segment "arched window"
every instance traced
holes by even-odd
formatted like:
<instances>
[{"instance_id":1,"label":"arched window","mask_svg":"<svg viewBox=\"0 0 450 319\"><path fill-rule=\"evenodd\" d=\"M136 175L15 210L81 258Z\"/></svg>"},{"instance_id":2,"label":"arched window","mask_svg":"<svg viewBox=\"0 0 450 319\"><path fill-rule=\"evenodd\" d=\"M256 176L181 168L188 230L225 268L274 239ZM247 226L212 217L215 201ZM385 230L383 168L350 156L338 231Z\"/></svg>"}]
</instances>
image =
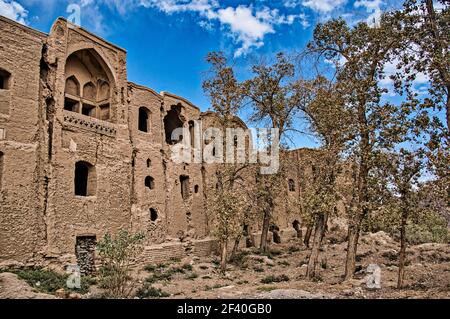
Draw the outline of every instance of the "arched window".
<instances>
[{"instance_id":1,"label":"arched window","mask_svg":"<svg viewBox=\"0 0 450 319\"><path fill-rule=\"evenodd\" d=\"M109 100L110 96L110 86L108 82L104 81L99 81L99 85L98 100L100 102L107 100Z\"/></svg>"},{"instance_id":2,"label":"arched window","mask_svg":"<svg viewBox=\"0 0 450 319\"><path fill-rule=\"evenodd\" d=\"M150 168L152 164L152 161L149 159L147 159L147 167Z\"/></svg>"},{"instance_id":3,"label":"arched window","mask_svg":"<svg viewBox=\"0 0 450 319\"><path fill-rule=\"evenodd\" d=\"M85 84L83 88L83 98L92 101L96 101L96 86L91 82L89 82Z\"/></svg>"},{"instance_id":4,"label":"arched window","mask_svg":"<svg viewBox=\"0 0 450 319\"><path fill-rule=\"evenodd\" d=\"M188 123L189 127L190 139L191 143L191 147L194 148L195 146L195 125L194 121L189 121Z\"/></svg>"},{"instance_id":5,"label":"arched window","mask_svg":"<svg viewBox=\"0 0 450 319\"><path fill-rule=\"evenodd\" d=\"M10 80L11 74L8 72L2 69L0 69L0 90L9 90L10 88Z\"/></svg>"},{"instance_id":6,"label":"arched window","mask_svg":"<svg viewBox=\"0 0 450 319\"><path fill-rule=\"evenodd\" d=\"M153 190L155 187L155 183L153 178L149 176L148 175L145 179L145 186L151 190Z\"/></svg>"},{"instance_id":7,"label":"arched window","mask_svg":"<svg viewBox=\"0 0 450 319\"><path fill-rule=\"evenodd\" d=\"M66 80L65 93L68 94L78 97L80 96L80 86L78 81L75 76L71 76Z\"/></svg>"},{"instance_id":8,"label":"arched window","mask_svg":"<svg viewBox=\"0 0 450 319\"><path fill-rule=\"evenodd\" d=\"M110 87L109 83L103 80L100 80L98 84L98 91L97 98L99 105L99 110L98 119L106 121L110 119Z\"/></svg>"},{"instance_id":9,"label":"arched window","mask_svg":"<svg viewBox=\"0 0 450 319\"><path fill-rule=\"evenodd\" d=\"M80 86L78 81L76 77L74 76L70 76L72 77L67 78L65 86L65 99L64 108L65 110L78 113L80 109Z\"/></svg>"},{"instance_id":10,"label":"arched window","mask_svg":"<svg viewBox=\"0 0 450 319\"><path fill-rule=\"evenodd\" d=\"M150 220L153 222L157 221L158 217L158 213L156 209L152 208L150 210Z\"/></svg>"},{"instance_id":11,"label":"arched window","mask_svg":"<svg viewBox=\"0 0 450 319\"><path fill-rule=\"evenodd\" d=\"M75 196L95 196L96 190L96 180L95 167L87 162L80 161L76 163L75 168L74 184Z\"/></svg>"},{"instance_id":12,"label":"arched window","mask_svg":"<svg viewBox=\"0 0 450 319\"><path fill-rule=\"evenodd\" d=\"M142 132L148 133L150 128L150 111L145 107L141 107L139 108L138 125L138 130Z\"/></svg>"},{"instance_id":13,"label":"arched window","mask_svg":"<svg viewBox=\"0 0 450 319\"><path fill-rule=\"evenodd\" d=\"M65 98L64 110L78 113L105 121L110 121L113 117L111 105L111 84L114 79L113 75L106 64L98 53L93 49L87 49L74 52L67 58L65 66L66 79Z\"/></svg>"},{"instance_id":14,"label":"arched window","mask_svg":"<svg viewBox=\"0 0 450 319\"><path fill-rule=\"evenodd\" d=\"M289 179L288 183L289 185L289 191L291 192L295 192L295 183L293 179Z\"/></svg>"},{"instance_id":15,"label":"arched window","mask_svg":"<svg viewBox=\"0 0 450 319\"><path fill-rule=\"evenodd\" d=\"M199 192L199 185L195 185L194 188L195 195L196 194L200 193Z\"/></svg>"},{"instance_id":16,"label":"arched window","mask_svg":"<svg viewBox=\"0 0 450 319\"><path fill-rule=\"evenodd\" d=\"M166 141L167 144L172 145L176 144L182 141L182 136L180 136L178 140L172 140L172 133L173 133L175 129L184 127L183 126L183 122L180 117L181 113L182 107L181 105L175 105L177 106L172 106L170 111L168 111L166 116L164 118L164 125Z\"/></svg>"}]
</instances>

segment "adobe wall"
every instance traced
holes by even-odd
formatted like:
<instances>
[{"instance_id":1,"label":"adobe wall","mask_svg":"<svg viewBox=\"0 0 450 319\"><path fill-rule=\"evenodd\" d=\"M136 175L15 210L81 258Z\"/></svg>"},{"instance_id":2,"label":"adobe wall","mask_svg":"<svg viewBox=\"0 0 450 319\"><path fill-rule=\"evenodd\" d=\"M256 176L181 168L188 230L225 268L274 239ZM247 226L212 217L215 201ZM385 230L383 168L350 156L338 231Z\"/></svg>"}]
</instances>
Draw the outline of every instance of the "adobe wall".
<instances>
[{"instance_id":1,"label":"adobe wall","mask_svg":"<svg viewBox=\"0 0 450 319\"><path fill-rule=\"evenodd\" d=\"M51 115L52 146L48 160L48 177L49 181L46 213L47 235L47 245L45 253L48 257L74 253L76 236L94 236L98 239L108 232L116 232L120 229L130 229L130 219L132 174L131 169L131 149L128 125L128 115L125 96L127 85L125 52L93 36L82 29L74 28L64 20L60 19L55 22L48 39L48 53L46 60L54 81L51 85L51 95L54 100L54 111ZM88 50L106 62L112 86L111 105L111 120L107 122L86 118L80 114L64 110L64 100L66 77L66 61L71 54L80 50ZM94 193L85 197L74 195L75 164L79 161L86 161L95 167L96 187Z\"/></svg>"},{"instance_id":2,"label":"adobe wall","mask_svg":"<svg viewBox=\"0 0 450 319\"><path fill-rule=\"evenodd\" d=\"M40 250L44 243L45 237L43 222L41 197L35 195L41 193L42 176L38 166L40 162L40 129L39 124L43 115L40 111L40 63L43 44L46 39L46 35L0 17L0 68L11 74L8 89L0 90L0 154L1 158L0 187L0 254L3 259L15 258L23 260L33 257L34 252Z\"/></svg>"},{"instance_id":3,"label":"adobe wall","mask_svg":"<svg viewBox=\"0 0 450 319\"><path fill-rule=\"evenodd\" d=\"M106 233L115 234L121 229L144 233L146 237L146 248L142 257L143 262L161 262L191 254L206 256L217 250L217 244L210 236L210 227L205 207L207 192L216 188L216 166L199 163L180 164L172 161L171 146L167 141L166 123L175 108L177 121L188 131L191 122L201 120L201 134L209 127L220 127L213 112L204 113L184 98L165 92L159 94L150 89L127 81L126 52L98 37L61 19L56 20L48 36L0 17L0 68L11 73L11 84L7 90L0 90L0 153L1 157L0 204L0 260L12 259L26 262L57 261L65 265L76 263L77 238L90 237L88 241L77 246L85 250L92 237L99 241ZM279 201L274 218L284 241L294 236L293 221L299 218L297 213L287 207L287 203ZM305 168L300 162L302 151L289 153L292 170L289 174L296 184L295 190L287 194L294 198L300 197L302 188L306 186ZM82 196L76 185L78 164L89 171L87 186ZM249 226L257 242L260 224ZM240 119L236 119L236 127L247 128ZM145 112L147 118L144 124L140 119L140 112ZM249 172L247 178L255 181L254 172ZM93 86L96 91L95 98L90 95Z\"/></svg>"},{"instance_id":4,"label":"adobe wall","mask_svg":"<svg viewBox=\"0 0 450 319\"><path fill-rule=\"evenodd\" d=\"M143 232L148 234L146 238L148 245L165 242L167 230L166 205L166 181L165 166L162 152L163 132L161 112L162 97L158 94L151 90L131 83L128 90L128 102L130 140L133 148L132 153L132 166L133 176L131 205L132 221L131 221L133 232ZM139 108L146 108L149 113L148 123L149 125L147 132L140 131L138 126ZM145 186L145 179L150 176L154 181L154 189ZM150 218L150 209L155 209L157 214L157 218L154 222Z\"/></svg>"},{"instance_id":5,"label":"adobe wall","mask_svg":"<svg viewBox=\"0 0 450 319\"><path fill-rule=\"evenodd\" d=\"M189 164L181 164L173 162L170 145L164 143L163 148L163 152L166 163L166 188L168 204L166 207L168 228L168 237L175 238L182 240L187 240L204 238L207 234L206 221L206 216L203 207L204 203L203 190L202 164L191 163ZM183 127L188 130L190 121L195 121L200 119L200 110L185 100L169 93L163 93L163 109L162 114L163 118L167 116L168 112L175 106L179 106L181 111L180 118L183 123ZM182 197L182 183L180 179L181 176L189 178L188 188L185 198ZM199 189L195 194L195 186L197 185Z\"/></svg>"}]
</instances>

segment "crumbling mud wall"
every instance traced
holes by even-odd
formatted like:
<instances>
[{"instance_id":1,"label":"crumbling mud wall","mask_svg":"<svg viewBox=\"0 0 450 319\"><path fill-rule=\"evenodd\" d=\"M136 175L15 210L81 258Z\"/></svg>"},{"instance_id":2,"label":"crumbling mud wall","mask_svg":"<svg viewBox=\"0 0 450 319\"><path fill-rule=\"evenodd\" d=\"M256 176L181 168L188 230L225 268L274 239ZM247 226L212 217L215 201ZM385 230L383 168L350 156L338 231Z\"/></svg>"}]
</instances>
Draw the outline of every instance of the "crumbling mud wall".
<instances>
[{"instance_id":1,"label":"crumbling mud wall","mask_svg":"<svg viewBox=\"0 0 450 319\"><path fill-rule=\"evenodd\" d=\"M0 68L3 83L0 92L0 208L0 259L30 259L43 247L45 239L44 222L42 214L42 203L38 194L42 195L42 188L43 177L37 163L41 162L39 149L41 141L40 128L40 71L41 55L46 39L46 35L0 17Z\"/></svg>"},{"instance_id":2,"label":"crumbling mud wall","mask_svg":"<svg viewBox=\"0 0 450 319\"><path fill-rule=\"evenodd\" d=\"M126 103L127 78L125 52L79 28L75 28L60 18L54 24L47 43L49 63L55 62L52 71L55 76L52 95L55 102L54 121L52 131L52 148L49 159L50 167L48 174L49 186L46 213L47 237L46 257L60 256L64 254L74 254L77 239L88 236L99 239L109 232L114 233L121 229L129 229L131 217L132 153L128 125L128 107ZM104 109L106 104L109 109L106 115ZM77 107L69 107L72 103L77 103Z\"/></svg>"},{"instance_id":3,"label":"crumbling mud wall","mask_svg":"<svg viewBox=\"0 0 450 319\"><path fill-rule=\"evenodd\" d=\"M165 127L164 133L164 141L162 151L166 164L165 168L166 172L166 181L167 203L166 207L168 231L168 237L177 239L185 243L187 253L193 249L192 240L202 239L206 236L207 232L205 220L202 174L202 164L193 162L180 164L173 161L172 155L171 146L168 142L171 138L172 132L166 128L178 126L171 123L180 124L185 130L189 130L190 123L200 120L201 113L199 109L186 100L170 93L162 92L163 100L162 111L163 123ZM181 143L188 142L182 140L177 143Z\"/></svg>"},{"instance_id":4,"label":"crumbling mud wall","mask_svg":"<svg viewBox=\"0 0 450 319\"><path fill-rule=\"evenodd\" d=\"M150 89L139 86L135 84L130 84L128 89L129 119L130 142L133 148L132 155L132 196L132 226L133 232L143 232L147 234L146 239L148 245L160 244L165 241L168 227L166 212L166 191L165 160L162 153L163 137L162 114L161 116L162 97Z\"/></svg>"},{"instance_id":5,"label":"crumbling mud wall","mask_svg":"<svg viewBox=\"0 0 450 319\"><path fill-rule=\"evenodd\" d=\"M174 128L182 127L194 135L203 134L210 127L219 127L215 113L201 111L186 99L167 92L158 93L127 80L126 51L62 19L56 21L48 35L40 33L0 16L0 260L15 260L32 263L55 262L65 265L77 263L83 266L83 271L87 273L93 271L95 254L92 247L107 233L116 234L120 229L144 233L146 239L142 262L163 261L191 254L205 256L218 249L216 243L210 236L211 231L205 207L208 191L216 188L215 166L202 162L178 163L172 159L172 146L186 141L171 139ZM282 201L277 204L274 221L282 241L296 235L293 224L300 217ZM291 152L289 161L293 166L286 184L287 196L300 198L305 168L298 163L302 152ZM257 239L261 225L248 225L248 236ZM255 182L255 173L250 170L246 178ZM236 127L248 128L240 119L236 119ZM200 148L206 145L201 138Z\"/></svg>"}]
</instances>

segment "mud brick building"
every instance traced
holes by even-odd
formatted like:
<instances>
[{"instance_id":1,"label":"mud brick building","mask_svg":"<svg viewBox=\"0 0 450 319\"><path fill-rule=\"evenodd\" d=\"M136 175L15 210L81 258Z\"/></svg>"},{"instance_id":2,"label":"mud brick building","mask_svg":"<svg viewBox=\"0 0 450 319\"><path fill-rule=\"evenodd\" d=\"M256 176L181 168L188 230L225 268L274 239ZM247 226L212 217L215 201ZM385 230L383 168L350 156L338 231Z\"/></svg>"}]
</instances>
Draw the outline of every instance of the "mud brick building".
<instances>
[{"instance_id":1,"label":"mud brick building","mask_svg":"<svg viewBox=\"0 0 450 319\"><path fill-rule=\"evenodd\" d=\"M204 189L215 174L201 164L176 164L170 158L171 134L176 127L192 128L193 121L214 122L214 112L203 113L186 99L167 92L160 93L127 81L126 51L62 19L56 20L49 34L41 33L0 16L0 260L14 260L31 263L47 260L65 264L81 263L88 271L94 261L95 243L107 233L115 233L121 229L146 233L146 241L143 262L152 262L180 258L187 254L208 255L215 249L215 243L209 235L208 222L204 207L205 203ZM298 217L284 214L285 208L281 204L274 219L279 228L282 241L296 235L294 224ZM300 151L292 152L292 177L285 185L292 196L299 196L302 171L296 160Z\"/></svg>"}]
</instances>

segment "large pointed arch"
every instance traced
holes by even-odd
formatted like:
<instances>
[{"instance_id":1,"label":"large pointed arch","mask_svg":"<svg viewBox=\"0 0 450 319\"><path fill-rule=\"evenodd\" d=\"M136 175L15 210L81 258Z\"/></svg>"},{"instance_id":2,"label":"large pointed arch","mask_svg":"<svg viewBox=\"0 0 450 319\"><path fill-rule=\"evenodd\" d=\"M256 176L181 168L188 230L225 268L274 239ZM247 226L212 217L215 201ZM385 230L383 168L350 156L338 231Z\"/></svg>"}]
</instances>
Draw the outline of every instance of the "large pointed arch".
<instances>
[{"instance_id":1,"label":"large pointed arch","mask_svg":"<svg viewBox=\"0 0 450 319\"><path fill-rule=\"evenodd\" d=\"M108 64L96 49L87 47L82 49L74 50L68 54L65 66L65 71L66 83L72 79L76 79L81 90L80 94L73 96L73 90L68 90L71 86L66 85L65 98L65 110L82 114L82 115L95 118L106 121L110 121L112 116L111 108L112 100L111 102L112 93L115 87L115 77Z\"/></svg>"}]
</instances>

